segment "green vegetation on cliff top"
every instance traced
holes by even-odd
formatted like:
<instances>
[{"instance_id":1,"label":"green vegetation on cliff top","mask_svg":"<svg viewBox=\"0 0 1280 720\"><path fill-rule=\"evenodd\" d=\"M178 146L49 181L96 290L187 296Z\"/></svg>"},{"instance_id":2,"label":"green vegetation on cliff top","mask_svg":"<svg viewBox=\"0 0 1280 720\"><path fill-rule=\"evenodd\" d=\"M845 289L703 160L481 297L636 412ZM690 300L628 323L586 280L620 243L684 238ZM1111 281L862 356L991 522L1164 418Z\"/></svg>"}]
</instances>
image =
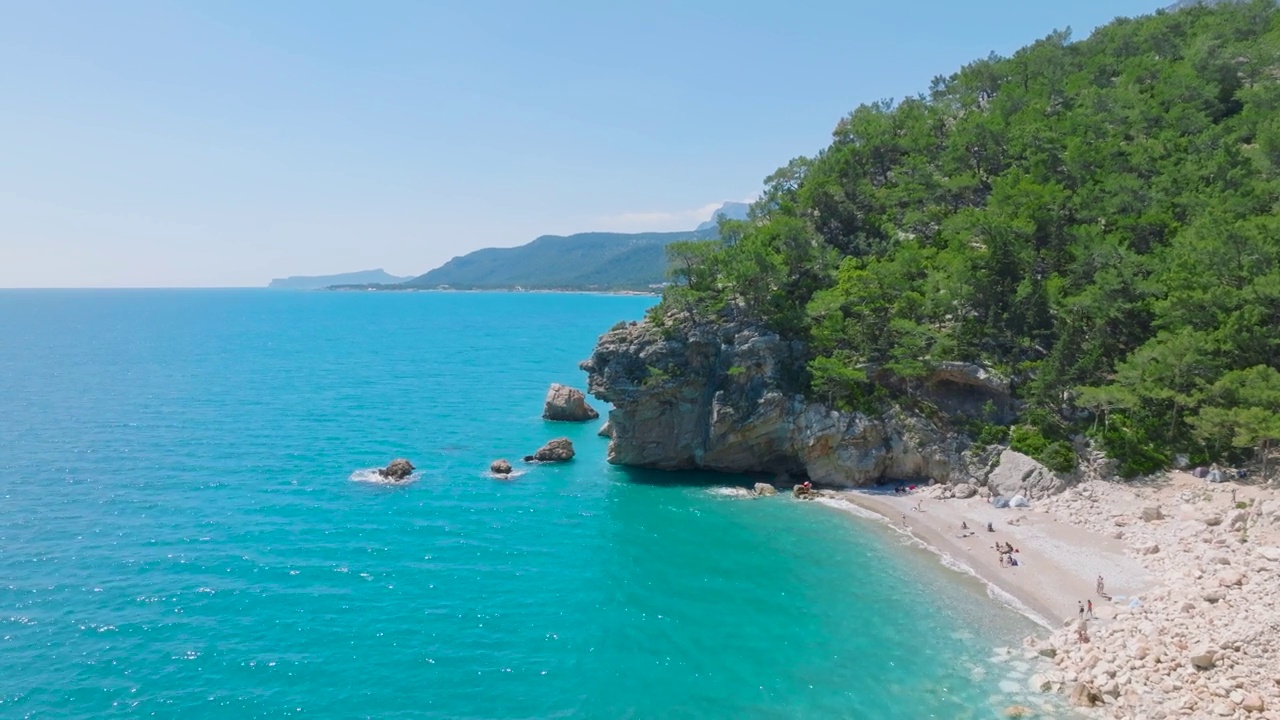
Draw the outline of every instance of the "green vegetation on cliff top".
<instances>
[{"instance_id":1,"label":"green vegetation on cliff top","mask_svg":"<svg viewBox=\"0 0 1280 720\"><path fill-rule=\"evenodd\" d=\"M861 407L876 396L869 371L911 380L944 360L978 361L1009 375L1026 408L1013 440L1063 464L1062 450L1073 433L1090 433L1131 472L1152 471L1184 452L1197 461L1268 452L1280 438L1280 22L1274 2L1255 1L1184 9L1112 22L1081 42L1058 31L1006 58L993 55L933 81L927 95L861 106L837 124L831 145L813 157L797 158L770 176L748 222L722 222L720 241L675 243L668 251L677 285L668 289L655 319L674 309L707 318L758 321L810 344L809 391L839 406Z\"/></svg>"}]
</instances>

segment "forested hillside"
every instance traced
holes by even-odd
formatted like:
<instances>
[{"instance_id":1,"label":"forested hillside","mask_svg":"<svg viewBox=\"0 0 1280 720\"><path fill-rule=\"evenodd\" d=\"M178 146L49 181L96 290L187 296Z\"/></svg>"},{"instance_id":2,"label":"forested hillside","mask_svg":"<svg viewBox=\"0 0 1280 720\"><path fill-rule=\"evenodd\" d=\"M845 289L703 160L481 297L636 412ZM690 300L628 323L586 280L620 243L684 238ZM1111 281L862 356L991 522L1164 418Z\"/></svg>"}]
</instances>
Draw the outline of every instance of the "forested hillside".
<instances>
[{"instance_id":1,"label":"forested hillside","mask_svg":"<svg viewBox=\"0 0 1280 720\"><path fill-rule=\"evenodd\" d=\"M626 290L650 290L650 286L666 282L664 248L669 242L699 237L693 232L675 233L585 233L568 236L543 236L525 245L512 248L486 248L451 260L442 266L407 282L406 286L435 288L444 284L457 289L485 289L521 287L529 289Z\"/></svg>"},{"instance_id":2,"label":"forested hillside","mask_svg":"<svg viewBox=\"0 0 1280 720\"><path fill-rule=\"evenodd\" d=\"M797 158L770 176L748 222L725 224L721 241L680 243L669 248L676 281L653 316L752 320L810 344L808 391L840 407L872 407L884 402L885 384L868 382L887 373L909 381L945 360L979 361L1011 377L1026 408L1012 435L1014 444L1058 466L1070 466L1069 437L1089 432L1133 473L1158 468L1184 452L1196 462L1266 450L1280 439L1280 115L1280 16L1271 0L1193 7L1113 22L1079 43L1058 31L1006 58L993 55L933 81L926 95L860 106L837 124L831 145L813 157ZM990 441L1007 430L979 422L972 430Z\"/></svg>"}]
</instances>

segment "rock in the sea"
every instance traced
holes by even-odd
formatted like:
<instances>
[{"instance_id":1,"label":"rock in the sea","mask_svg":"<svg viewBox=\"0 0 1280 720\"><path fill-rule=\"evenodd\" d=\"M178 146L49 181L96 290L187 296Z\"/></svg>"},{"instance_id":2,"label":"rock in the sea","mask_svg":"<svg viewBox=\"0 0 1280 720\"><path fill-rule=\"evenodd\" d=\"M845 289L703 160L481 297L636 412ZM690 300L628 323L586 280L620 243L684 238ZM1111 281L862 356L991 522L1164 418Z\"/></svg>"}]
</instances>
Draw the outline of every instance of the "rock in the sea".
<instances>
[{"instance_id":1,"label":"rock in the sea","mask_svg":"<svg viewBox=\"0 0 1280 720\"><path fill-rule=\"evenodd\" d=\"M803 484L797 484L793 486L793 496L800 499L812 499L814 496L814 492L811 487L807 487Z\"/></svg>"},{"instance_id":2,"label":"rock in the sea","mask_svg":"<svg viewBox=\"0 0 1280 720\"><path fill-rule=\"evenodd\" d=\"M753 491L758 496L772 496L778 494L776 489L772 484L760 482L754 485Z\"/></svg>"},{"instance_id":3,"label":"rock in the sea","mask_svg":"<svg viewBox=\"0 0 1280 720\"><path fill-rule=\"evenodd\" d=\"M957 499L969 499L975 496L978 491L976 487L968 483L960 483L954 487L954 497Z\"/></svg>"},{"instance_id":4,"label":"rock in the sea","mask_svg":"<svg viewBox=\"0 0 1280 720\"><path fill-rule=\"evenodd\" d=\"M598 436L603 437L612 438L612 429L610 424L607 420L599 429L597 433Z\"/></svg>"},{"instance_id":5,"label":"rock in the sea","mask_svg":"<svg viewBox=\"0 0 1280 720\"><path fill-rule=\"evenodd\" d=\"M583 422L599 418L599 413L587 404L584 393L576 389L556 383L551 385L546 396L543 415L544 419L556 421Z\"/></svg>"},{"instance_id":6,"label":"rock in the sea","mask_svg":"<svg viewBox=\"0 0 1280 720\"><path fill-rule=\"evenodd\" d=\"M382 477L395 481L401 481L411 476L415 468L407 459L400 458L394 460L386 467L378 470L378 474Z\"/></svg>"},{"instance_id":7,"label":"rock in the sea","mask_svg":"<svg viewBox=\"0 0 1280 720\"><path fill-rule=\"evenodd\" d=\"M494 475L509 475L512 471L512 466L506 459L499 459L491 463L490 470Z\"/></svg>"},{"instance_id":8,"label":"rock in the sea","mask_svg":"<svg viewBox=\"0 0 1280 720\"><path fill-rule=\"evenodd\" d=\"M549 441L531 456L527 457L526 461L551 462L563 462L573 459L575 452L572 443L568 438L558 438Z\"/></svg>"}]
</instances>

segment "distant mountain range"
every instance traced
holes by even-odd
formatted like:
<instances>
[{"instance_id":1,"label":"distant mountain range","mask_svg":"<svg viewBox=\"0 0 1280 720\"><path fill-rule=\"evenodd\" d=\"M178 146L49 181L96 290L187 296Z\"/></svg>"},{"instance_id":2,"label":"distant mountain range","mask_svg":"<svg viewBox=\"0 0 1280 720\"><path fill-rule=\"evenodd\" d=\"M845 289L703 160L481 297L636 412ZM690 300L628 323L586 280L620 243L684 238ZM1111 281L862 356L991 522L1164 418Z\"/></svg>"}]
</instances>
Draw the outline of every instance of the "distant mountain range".
<instances>
[{"instance_id":1,"label":"distant mountain range","mask_svg":"<svg viewBox=\"0 0 1280 720\"><path fill-rule=\"evenodd\" d=\"M452 259L440 267L414 278L397 278L379 270L320 277L295 277L273 280L269 287L293 289L373 289L396 290L431 289L499 289L617 291L653 291L667 281L666 245L674 241L716 238L719 218L746 219L749 206L745 203L727 202L714 212L711 218L691 231L652 233L583 233L567 236L542 236L524 245L511 248L485 248Z\"/></svg>"},{"instance_id":2,"label":"distant mountain range","mask_svg":"<svg viewBox=\"0 0 1280 720\"><path fill-rule=\"evenodd\" d=\"M286 278L279 278L271 280L268 287L274 289L312 290L338 285L380 285L399 284L411 279L407 277L399 277L388 274L382 268L370 270L323 276L293 276Z\"/></svg>"}]
</instances>

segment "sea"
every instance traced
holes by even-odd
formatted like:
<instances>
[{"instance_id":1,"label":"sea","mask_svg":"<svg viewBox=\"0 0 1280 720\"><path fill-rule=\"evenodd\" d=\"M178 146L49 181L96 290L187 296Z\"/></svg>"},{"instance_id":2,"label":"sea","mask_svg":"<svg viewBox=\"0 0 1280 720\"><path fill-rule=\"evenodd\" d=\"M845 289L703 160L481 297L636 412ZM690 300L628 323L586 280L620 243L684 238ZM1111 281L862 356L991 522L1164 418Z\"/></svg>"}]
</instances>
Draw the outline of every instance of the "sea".
<instances>
[{"instance_id":1,"label":"sea","mask_svg":"<svg viewBox=\"0 0 1280 720\"><path fill-rule=\"evenodd\" d=\"M1025 693L1030 666L1009 652L1036 626L881 523L787 496L742 500L723 491L756 479L721 475L640 471L608 465L598 424L551 423L540 418L545 391L552 382L586 386L579 364L613 323L640 319L655 298L581 294L422 292L286 292L259 290L0 290L0 717L9 718L998 718L1013 704L1045 703ZM578 457L562 465L525 465L520 458L560 435L572 439ZM403 485L379 482L372 470L400 456L419 468ZM519 472L504 482L487 473L494 458L511 459Z\"/></svg>"}]
</instances>

